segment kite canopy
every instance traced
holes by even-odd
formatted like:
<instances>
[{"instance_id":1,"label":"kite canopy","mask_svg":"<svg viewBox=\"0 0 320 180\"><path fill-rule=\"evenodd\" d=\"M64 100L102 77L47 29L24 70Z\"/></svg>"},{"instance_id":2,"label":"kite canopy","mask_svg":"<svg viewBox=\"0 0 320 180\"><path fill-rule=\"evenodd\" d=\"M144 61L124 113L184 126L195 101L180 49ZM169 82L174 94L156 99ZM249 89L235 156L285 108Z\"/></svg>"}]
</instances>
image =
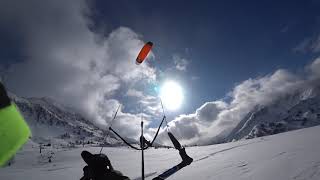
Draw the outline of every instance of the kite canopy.
<instances>
[{"instance_id":1,"label":"kite canopy","mask_svg":"<svg viewBox=\"0 0 320 180\"><path fill-rule=\"evenodd\" d=\"M30 130L19 111L15 104L10 102L9 97L8 97L2 84L0 82L0 166L5 165L7 161L11 159L22 146L29 138L31 134Z\"/></svg>"},{"instance_id":2,"label":"kite canopy","mask_svg":"<svg viewBox=\"0 0 320 180\"><path fill-rule=\"evenodd\" d=\"M136 59L136 64L138 65L142 63L145 59L151 50L153 45L153 43L151 42L147 42L142 48L139 53Z\"/></svg>"}]
</instances>

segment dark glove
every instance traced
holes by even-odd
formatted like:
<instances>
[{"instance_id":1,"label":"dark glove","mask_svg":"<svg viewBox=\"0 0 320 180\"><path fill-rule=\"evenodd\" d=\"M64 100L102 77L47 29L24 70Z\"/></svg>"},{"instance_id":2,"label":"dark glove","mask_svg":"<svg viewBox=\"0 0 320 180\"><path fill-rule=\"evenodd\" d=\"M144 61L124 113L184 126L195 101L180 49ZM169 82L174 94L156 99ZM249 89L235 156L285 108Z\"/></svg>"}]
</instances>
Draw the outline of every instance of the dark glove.
<instances>
[{"instance_id":1,"label":"dark glove","mask_svg":"<svg viewBox=\"0 0 320 180\"><path fill-rule=\"evenodd\" d=\"M147 145L147 147L151 147L152 146L151 142L145 139L144 136L140 136L140 142L141 146L143 143L145 148L146 146L144 145Z\"/></svg>"},{"instance_id":2,"label":"dark glove","mask_svg":"<svg viewBox=\"0 0 320 180\"><path fill-rule=\"evenodd\" d=\"M10 105L10 100L5 89L5 88L1 82L0 83L0 109L6 107Z\"/></svg>"}]
</instances>

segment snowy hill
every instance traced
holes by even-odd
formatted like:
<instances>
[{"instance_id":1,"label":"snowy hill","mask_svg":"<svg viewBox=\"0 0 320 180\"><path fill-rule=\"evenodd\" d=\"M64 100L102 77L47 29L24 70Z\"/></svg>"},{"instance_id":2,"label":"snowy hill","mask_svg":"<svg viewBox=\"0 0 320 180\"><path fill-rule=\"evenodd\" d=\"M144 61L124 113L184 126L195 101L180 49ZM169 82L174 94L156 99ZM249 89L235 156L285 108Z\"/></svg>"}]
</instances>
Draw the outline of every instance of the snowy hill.
<instances>
[{"instance_id":1,"label":"snowy hill","mask_svg":"<svg viewBox=\"0 0 320 180\"><path fill-rule=\"evenodd\" d=\"M265 136L308 127L320 125L320 99L319 90L309 89L297 93L285 96L280 98L276 101L266 106L258 106L248 113L246 117L241 120L241 121L228 137L225 142L243 139L248 139Z\"/></svg>"},{"instance_id":2,"label":"snowy hill","mask_svg":"<svg viewBox=\"0 0 320 180\"><path fill-rule=\"evenodd\" d=\"M186 148L189 155L194 158L194 162L169 178L168 180L212 180L216 179L223 180L271 180L320 180L320 158L319 154L320 150L320 126L312 127L275 135L243 141L239 141L225 144ZM81 151L85 149L98 154L100 147L81 148L68 150L53 150L53 158L51 163L47 162L43 155L39 154L38 149L33 148L31 144L27 144L22 151L18 153L15 159L15 163L8 167L0 169L0 179L18 180L23 179L44 180L42 179L51 180L62 179L67 180L80 179L82 173L82 169L85 164L80 157ZM132 179L138 180L140 176L140 152L122 147L109 147L104 149L104 153L108 155L115 168L121 171ZM180 162L180 158L177 151L172 149L149 149L145 151L145 169L146 179L149 180L167 169Z\"/></svg>"},{"instance_id":3,"label":"snowy hill","mask_svg":"<svg viewBox=\"0 0 320 180\"><path fill-rule=\"evenodd\" d=\"M32 133L32 141L39 143L46 143L64 145L73 145L80 144L84 141L86 143L94 144L103 142L106 140L108 144L117 144L120 142L111 137L105 138L107 133L99 128L94 124L79 114L74 112L69 108L67 108L57 103L53 100L48 98L21 98L14 95L10 94L11 99L15 102L24 116L31 129Z\"/></svg>"}]
</instances>

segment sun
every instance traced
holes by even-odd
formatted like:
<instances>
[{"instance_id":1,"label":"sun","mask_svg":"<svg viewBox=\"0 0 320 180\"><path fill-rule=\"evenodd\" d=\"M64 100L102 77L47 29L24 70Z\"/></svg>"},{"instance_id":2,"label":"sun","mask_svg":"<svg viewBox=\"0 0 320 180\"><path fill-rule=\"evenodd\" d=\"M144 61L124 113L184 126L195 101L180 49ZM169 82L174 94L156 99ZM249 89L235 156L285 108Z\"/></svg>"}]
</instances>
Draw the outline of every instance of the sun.
<instances>
[{"instance_id":1,"label":"sun","mask_svg":"<svg viewBox=\"0 0 320 180\"><path fill-rule=\"evenodd\" d=\"M160 90L160 97L165 107L166 108L170 110L174 110L178 109L181 105L184 98L182 89L180 85L173 81L166 81L162 86Z\"/></svg>"}]
</instances>

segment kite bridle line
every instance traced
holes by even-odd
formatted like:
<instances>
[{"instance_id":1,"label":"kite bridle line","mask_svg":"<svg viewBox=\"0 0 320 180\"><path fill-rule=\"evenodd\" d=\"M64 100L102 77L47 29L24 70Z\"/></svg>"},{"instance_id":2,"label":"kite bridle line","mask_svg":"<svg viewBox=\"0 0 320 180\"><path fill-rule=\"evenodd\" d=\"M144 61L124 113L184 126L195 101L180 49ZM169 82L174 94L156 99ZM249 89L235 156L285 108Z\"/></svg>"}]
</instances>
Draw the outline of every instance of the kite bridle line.
<instances>
[{"instance_id":1,"label":"kite bridle line","mask_svg":"<svg viewBox=\"0 0 320 180\"><path fill-rule=\"evenodd\" d=\"M113 126L112 125L113 120L114 121L121 106L121 105L120 103L114 115L112 121L111 119L109 127ZM101 154L101 153L103 149L103 145L100 150L99 154ZM107 131L106 139L108 136L110 131Z\"/></svg>"},{"instance_id":2,"label":"kite bridle line","mask_svg":"<svg viewBox=\"0 0 320 180\"><path fill-rule=\"evenodd\" d=\"M166 122L167 131L169 131L169 127L168 123L164 109L161 98L160 97L160 101L162 109L163 117L160 124L154 137L153 138L152 142L151 140L150 146L148 144L145 148L143 144L143 149L148 149L149 147L153 145L154 142L158 136L158 135L160 131L160 129L164 121ZM112 123L111 125L110 123L109 130L110 131L111 131L117 136L127 145L133 149L138 150L142 150L142 147L138 148L134 146L128 142L113 129L112 128ZM115 115L113 120L111 122L111 124L114 119L115 119L118 111L117 111ZM142 119L142 115L141 113L141 117Z\"/></svg>"},{"instance_id":3,"label":"kite bridle line","mask_svg":"<svg viewBox=\"0 0 320 180\"><path fill-rule=\"evenodd\" d=\"M169 131L169 127L168 122L167 122L165 113L164 108L161 97L159 97L162 109L164 118L166 123L167 131Z\"/></svg>"},{"instance_id":4,"label":"kite bridle line","mask_svg":"<svg viewBox=\"0 0 320 180\"><path fill-rule=\"evenodd\" d=\"M116 118L118 112L121 106L121 104L119 105L113 118L110 123L109 130L107 136L111 130L116 136L117 136L127 145L132 148L136 150L143 150L147 149L152 146L158 135L164 121L166 122L166 128L167 132L169 132L169 128L168 121L167 122L164 108L161 97L160 99L159 97L161 105L163 114L163 117L159 126L158 127L157 131L153 139L150 144L145 147L144 145L139 148L138 148L134 146L128 142L119 134L112 128L112 124L113 122ZM103 147L101 147L100 154L102 151ZM141 115L141 121L142 119L142 113ZM142 138L144 138L143 136Z\"/></svg>"},{"instance_id":5,"label":"kite bridle line","mask_svg":"<svg viewBox=\"0 0 320 180\"><path fill-rule=\"evenodd\" d=\"M110 126L109 129L111 131L117 136L127 145L132 148L136 150L142 150L142 148L138 148L134 146L128 142L120 135ZM160 124L154 137L149 146L148 144L146 147L143 146L144 151L146 149L147 149L152 146L158 135L161 127L165 119L165 116L164 116Z\"/></svg>"}]
</instances>

